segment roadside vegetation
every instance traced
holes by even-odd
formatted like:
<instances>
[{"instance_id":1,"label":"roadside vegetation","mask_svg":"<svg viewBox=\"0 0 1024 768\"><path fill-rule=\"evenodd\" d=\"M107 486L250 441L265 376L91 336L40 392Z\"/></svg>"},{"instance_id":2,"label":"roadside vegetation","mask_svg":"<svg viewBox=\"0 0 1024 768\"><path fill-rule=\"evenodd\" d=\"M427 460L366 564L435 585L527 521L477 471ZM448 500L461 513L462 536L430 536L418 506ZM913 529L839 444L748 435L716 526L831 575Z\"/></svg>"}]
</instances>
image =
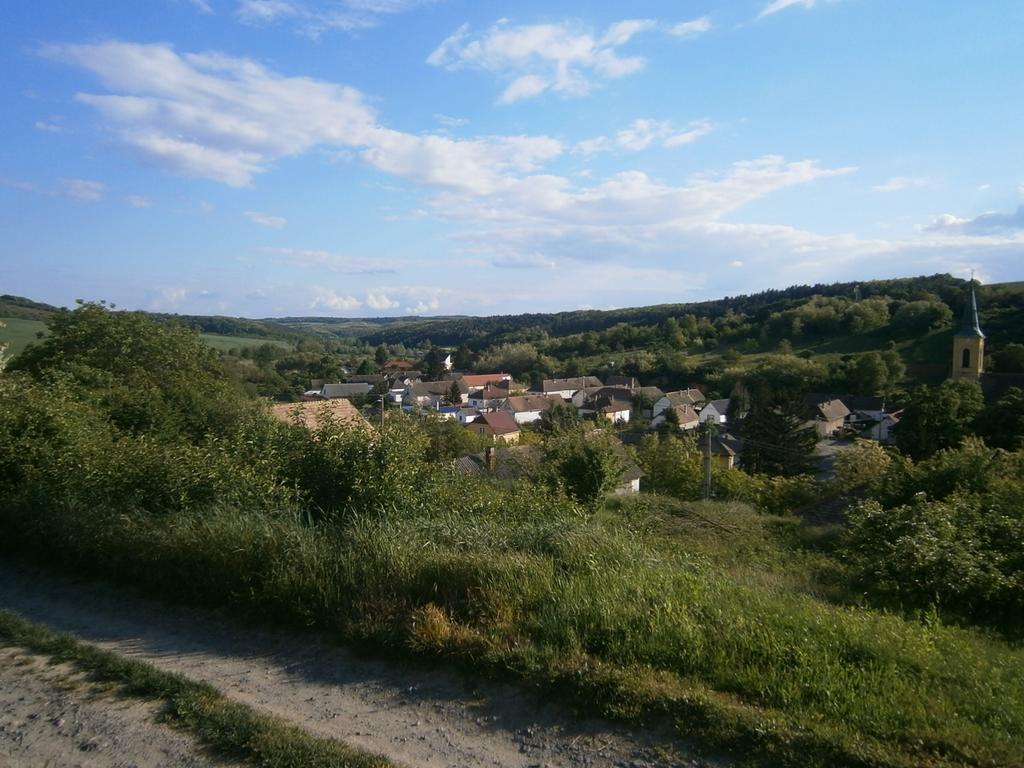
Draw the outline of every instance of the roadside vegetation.
<instances>
[{"instance_id":1,"label":"roadside vegetation","mask_svg":"<svg viewBox=\"0 0 1024 768\"><path fill-rule=\"evenodd\" d=\"M721 502L699 504L676 468L694 460L692 446L679 440L663 452L642 446L638 456L659 495L607 500L608 483L592 474L612 466L572 424L551 436L552 469L527 482L501 483L457 474L438 454L437 439L413 421L396 417L374 432L326 422L315 432L274 421L225 374L218 356L189 331L90 303L56 317L47 340L12 361L0 384L0 549L143 588L158 596L227 608L255 620L316 628L341 641L396 655L443 658L469 669L529 682L579 708L643 724L664 717L684 736L761 766L1007 766L1024 764L1024 653L1019 646L1024 543L1024 459L975 441L942 450L919 462L868 447L826 487L808 480L720 471L714 478ZM805 498L828 494L860 498L849 531L810 525L789 514Z\"/></svg>"}]
</instances>

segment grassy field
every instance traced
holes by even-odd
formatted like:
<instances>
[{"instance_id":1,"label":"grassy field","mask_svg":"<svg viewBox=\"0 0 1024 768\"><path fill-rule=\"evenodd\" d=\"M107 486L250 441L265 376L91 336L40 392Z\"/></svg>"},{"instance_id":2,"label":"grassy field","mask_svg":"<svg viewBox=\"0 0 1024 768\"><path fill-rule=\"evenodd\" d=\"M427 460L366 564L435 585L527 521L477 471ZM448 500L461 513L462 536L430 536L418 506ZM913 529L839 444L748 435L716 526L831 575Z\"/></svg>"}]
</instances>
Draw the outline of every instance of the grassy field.
<instances>
[{"instance_id":1,"label":"grassy field","mask_svg":"<svg viewBox=\"0 0 1024 768\"><path fill-rule=\"evenodd\" d=\"M10 344L9 354L14 355L19 353L30 343L38 341L37 334L46 332L46 325L43 321L0 317L0 321L7 326L0 329L0 342L6 342ZM293 348L292 344L286 341L254 337L238 337L214 334L201 334L203 341L209 346L219 351L225 352L231 349L240 349L244 347L254 348L264 344L268 344L289 350Z\"/></svg>"},{"instance_id":2,"label":"grassy field","mask_svg":"<svg viewBox=\"0 0 1024 768\"><path fill-rule=\"evenodd\" d=\"M46 324L42 321L17 318L0 317L0 323L4 323L6 327L0 328L0 342L9 342L8 354L12 355L20 353L28 344L38 341L37 334L46 330Z\"/></svg>"},{"instance_id":3,"label":"grassy field","mask_svg":"<svg viewBox=\"0 0 1024 768\"><path fill-rule=\"evenodd\" d=\"M232 349L240 350L245 347L254 348L266 344L290 350L294 348L293 344L282 340L253 337L242 337L203 333L201 337L207 345L221 352L226 352Z\"/></svg>"}]
</instances>

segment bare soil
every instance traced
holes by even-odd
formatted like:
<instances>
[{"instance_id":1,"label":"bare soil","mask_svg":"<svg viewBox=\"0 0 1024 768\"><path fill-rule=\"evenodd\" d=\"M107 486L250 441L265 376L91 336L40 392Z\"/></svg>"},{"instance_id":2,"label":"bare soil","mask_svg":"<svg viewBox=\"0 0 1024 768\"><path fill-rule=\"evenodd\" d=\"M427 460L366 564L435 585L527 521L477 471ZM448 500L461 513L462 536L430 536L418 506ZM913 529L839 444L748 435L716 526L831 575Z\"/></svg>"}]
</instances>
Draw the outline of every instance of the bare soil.
<instances>
[{"instance_id":1,"label":"bare soil","mask_svg":"<svg viewBox=\"0 0 1024 768\"><path fill-rule=\"evenodd\" d=\"M211 761L188 735L156 722L159 706L153 703L119 698L106 688L90 682L67 665L47 666L41 658L9 648L0 650L0 764L6 768L224 768L228 763Z\"/></svg>"},{"instance_id":2,"label":"bare soil","mask_svg":"<svg viewBox=\"0 0 1024 768\"><path fill-rule=\"evenodd\" d=\"M59 577L16 563L0 561L0 605L59 631L68 632L101 647L210 684L230 698L289 721L317 735L339 739L409 766L612 768L723 765L721 760L707 761L696 758L664 728L631 730L603 721L574 719L562 708L516 686L473 683L449 671L404 664L363 659L308 634L243 628L204 610L155 602L123 589ZM149 765L127 752L121 765Z\"/></svg>"}]
</instances>

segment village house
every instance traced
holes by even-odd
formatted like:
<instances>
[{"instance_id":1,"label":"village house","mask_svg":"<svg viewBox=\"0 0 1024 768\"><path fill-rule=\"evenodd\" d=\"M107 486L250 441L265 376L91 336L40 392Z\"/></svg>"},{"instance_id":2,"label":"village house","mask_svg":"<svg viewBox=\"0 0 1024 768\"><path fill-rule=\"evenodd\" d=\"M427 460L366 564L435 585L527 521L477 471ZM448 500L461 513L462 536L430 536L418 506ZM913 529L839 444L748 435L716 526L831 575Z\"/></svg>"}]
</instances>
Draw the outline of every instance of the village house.
<instances>
[{"instance_id":1,"label":"village house","mask_svg":"<svg viewBox=\"0 0 1024 768\"><path fill-rule=\"evenodd\" d=\"M542 381L540 392L545 395L556 395L566 400L570 400L579 390L603 386L602 382L595 376L580 377L559 379L546 379Z\"/></svg>"},{"instance_id":2,"label":"village house","mask_svg":"<svg viewBox=\"0 0 1024 768\"><path fill-rule=\"evenodd\" d=\"M365 396L371 393L373 389L372 385L368 383L334 383L324 384L316 394L317 399L324 399L347 398L358 396Z\"/></svg>"},{"instance_id":3,"label":"village house","mask_svg":"<svg viewBox=\"0 0 1024 768\"><path fill-rule=\"evenodd\" d=\"M483 388L490 384L496 384L500 385L503 382L509 382L505 386L509 389L513 378L511 374L502 372L496 373L468 374L455 374L454 378L462 380L471 391L475 389Z\"/></svg>"},{"instance_id":4,"label":"village house","mask_svg":"<svg viewBox=\"0 0 1024 768\"><path fill-rule=\"evenodd\" d=\"M518 424L526 424L538 421L542 418L542 414L556 404L564 402L557 396L548 396L533 394L531 395L515 396L509 397L501 407L501 409L511 414Z\"/></svg>"},{"instance_id":5,"label":"village house","mask_svg":"<svg viewBox=\"0 0 1024 768\"><path fill-rule=\"evenodd\" d=\"M465 428L490 439L496 443L502 442L509 444L517 443L520 436L520 428L511 414L503 411L496 411L481 414L477 420L467 424Z\"/></svg>"},{"instance_id":6,"label":"village house","mask_svg":"<svg viewBox=\"0 0 1024 768\"><path fill-rule=\"evenodd\" d=\"M727 423L727 415L730 404L730 399L709 400L698 410L700 423L709 422L718 425L723 425Z\"/></svg>"},{"instance_id":7,"label":"village house","mask_svg":"<svg viewBox=\"0 0 1024 768\"><path fill-rule=\"evenodd\" d=\"M825 396L808 395L804 400L807 417L807 424L814 427L819 438L824 438L833 436L845 425L846 418L850 415L850 411L842 400Z\"/></svg>"},{"instance_id":8,"label":"village house","mask_svg":"<svg viewBox=\"0 0 1024 768\"><path fill-rule=\"evenodd\" d=\"M606 388L587 399L579 408L580 414L586 416L592 415L599 419L606 419L613 423L626 423L630 421L632 410L632 402L627 390L616 390L612 388ZM627 393L626 399L622 399L622 393Z\"/></svg>"},{"instance_id":9,"label":"village house","mask_svg":"<svg viewBox=\"0 0 1024 768\"><path fill-rule=\"evenodd\" d=\"M314 401L298 403L279 403L271 406L271 416L281 422L300 425L314 432L324 423L329 421L340 425L373 431L372 427L348 399L338 399Z\"/></svg>"},{"instance_id":10,"label":"village house","mask_svg":"<svg viewBox=\"0 0 1024 768\"><path fill-rule=\"evenodd\" d=\"M669 407L679 406L684 405L695 406L704 402L705 398L703 394L698 388L692 388L665 393L664 397L656 401L653 408L652 414L653 418L658 416Z\"/></svg>"},{"instance_id":11,"label":"village house","mask_svg":"<svg viewBox=\"0 0 1024 768\"><path fill-rule=\"evenodd\" d=\"M469 394L468 401L469 405L481 411L491 411L500 408L510 396L510 380L499 383L491 383L473 391Z\"/></svg>"},{"instance_id":12,"label":"village house","mask_svg":"<svg viewBox=\"0 0 1024 768\"><path fill-rule=\"evenodd\" d=\"M699 416L693 405L685 403L674 405L661 411L650 421L650 429L656 429L666 422L668 412L674 412L676 417L679 429L685 431L696 429L700 423Z\"/></svg>"},{"instance_id":13,"label":"village house","mask_svg":"<svg viewBox=\"0 0 1024 768\"><path fill-rule=\"evenodd\" d=\"M418 381L407 385L403 399L406 404L437 409L443 404L453 404L448 402L454 385L458 391L460 404L468 404L468 389L464 383L458 380L443 380L427 382Z\"/></svg>"}]
</instances>

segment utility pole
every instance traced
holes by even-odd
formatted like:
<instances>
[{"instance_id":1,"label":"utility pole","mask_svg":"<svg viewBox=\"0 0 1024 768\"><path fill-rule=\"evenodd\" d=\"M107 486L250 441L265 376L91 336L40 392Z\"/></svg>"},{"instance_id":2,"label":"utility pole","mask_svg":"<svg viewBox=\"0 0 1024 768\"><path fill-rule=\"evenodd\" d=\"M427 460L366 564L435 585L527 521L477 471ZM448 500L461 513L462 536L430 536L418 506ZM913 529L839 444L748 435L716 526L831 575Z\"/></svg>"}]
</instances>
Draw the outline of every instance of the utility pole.
<instances>
[{"instance_id":1,"label":"utility pole","mask_svg":"<svg viewBox=\"0 0 1024 768\"><path fill-rule=\"evenodd\" d=\"M383 393L380 397L381 402L380 409L380 425L383 430L384 425L386 396Z\"/></svg>"},{"instance_id":2,"label":"utility pole","mask_svg":"<svg viewBox=\"0 0 1024 768\"><path fill-rule=\"evenodd\" d=\"M706 432L705 441L705 453L704 460L705 472L704 495L704 500L709 501L711 497L712 485L711 443L712 431L712 425L709 421L705 421Z\"/></svg>"}]
</instances>

